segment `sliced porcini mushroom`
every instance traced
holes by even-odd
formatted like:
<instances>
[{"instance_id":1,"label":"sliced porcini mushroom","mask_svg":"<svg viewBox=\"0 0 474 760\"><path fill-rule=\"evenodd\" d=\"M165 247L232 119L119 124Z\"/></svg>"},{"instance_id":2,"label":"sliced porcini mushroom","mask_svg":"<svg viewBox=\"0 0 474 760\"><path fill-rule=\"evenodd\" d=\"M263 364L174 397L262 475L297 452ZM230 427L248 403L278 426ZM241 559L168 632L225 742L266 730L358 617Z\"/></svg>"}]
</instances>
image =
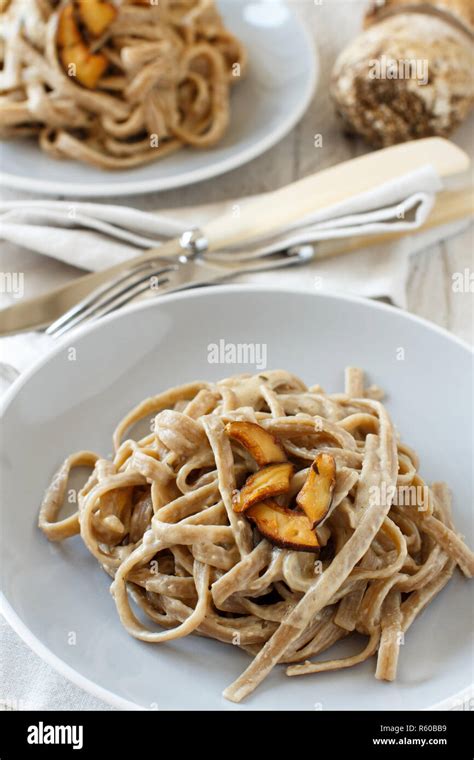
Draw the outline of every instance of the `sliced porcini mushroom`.
<instances>
[{"instance_id":1,"label":"sliced porcini mushroom","mask_svg":"<svg viewBox=\"0 0 474 760\"><path fill-rule=\"evenodd\" d=\"M100 53L92 53L82 36L74 14L74 8L72 4L68 4L60 11L56 41L59 49L59 57L66 72L87 88L94 89L107 68L109 64L107 57Z\"/></svg>"},{"instance_id":2,"label":"sliced porcini mushroom","mask_svg":"<svg viewBox=\"0 0 474 760\"><path fill-rule=\"evenodd\" d=\"M269 499L288 492L293 471L293 465L287 462L269 465L264 467L248 477L244 485L233 504L234 511L239 512L244 512L255 503Z\"/></svg>"},{"instance_id":3,"label":"sliced porcini mushroom","mask_svg":"<svg viewBox=\"0 0 474 760\"><path fill-rule=\"evenodd\" d=\"M281 507L275 501L267 500L253 505L246 511L245 516L253 522L261 534L271 543L277 546L298 551L316 552L319 548L318 539L306 515L299 512Z\"/></svg>"},{"instance_id":4,"label":"sliced porcini mushroom","mask_svg":"<svg viewBox=\"0 0 474 760\"><path fill-rule=\"evenodd\" d=\"M65 6L60 12L58 22L57 35L56 39L59 48L70 47L83 42L82 37L75 18L73 5L71 4Z\"/></svg>"},{"instance_id":5,"label":"sliced porcini mushroom","mask_svg":"<svg viewBox=\"0 0 474 760\"><path fill-rule=\"evenodd\" d=\"M103 0L77 0L79 12L79 16L88 30L93 36L97 37L101 36L115 19L117 15L117 9L110 3Z\"/></svg>"},{"instance_id":6,"label":"sliced porcini mushroom","mask_svg":"<svg viewBox=\"0 0 474 760\"><path fill-rule=\"evenodd\" d=\"M296 498L296 502L299 508L304 512L308 519L312 528L315 528L326 516L331 506L336 480L336 465L334 457L328 454L321 453L316 458L311 466L305 482L302 488Z\"/></svg>"},{"instance_id":7,"label":"sliced porcini mushroom","mask_svg":"<svg viewBox=\"0 0 474 760\"><path fill-rule=\"evenodd\" d=\"M285 451L279 440L272 434L256 423L245 421L236 421L227 424L226 429L229 437L237 441L248 450L260 467L275 463L286 462L287 459Z\"/></svg>"},{"instance_id":8,"label":"sliced porcini mushroom","mask_svg":"<svg viewBox=\"0 0 474 760\"><path fill-rule=\"evenodd\" d=\"M81 42L74 46L62 49L60 54L61 62L67 71L69 67L74 66L74 76L81 84L90 89L94 89L108 66L108 60L103 54L92 54L84 42Z\"/></svg>"}]
</instances>

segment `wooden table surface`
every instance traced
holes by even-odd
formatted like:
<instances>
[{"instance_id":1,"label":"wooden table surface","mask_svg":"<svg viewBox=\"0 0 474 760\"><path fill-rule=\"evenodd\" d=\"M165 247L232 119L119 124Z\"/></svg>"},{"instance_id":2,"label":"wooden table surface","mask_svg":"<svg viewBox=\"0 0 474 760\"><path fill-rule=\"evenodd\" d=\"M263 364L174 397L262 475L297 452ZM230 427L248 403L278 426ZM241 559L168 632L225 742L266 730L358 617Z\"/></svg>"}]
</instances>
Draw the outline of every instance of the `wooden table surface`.
<instances>
[{"instance_id":1,"label":"wooden table surface","mask_svg":"<svg viewBox=\"0 0 474 760\"><path fill-rule=\"evenodd\" d=\"M338 53L361 29L361 18L366 2L357 0L292 0L292 5L301 16L312 35L319 51L320 67L320 78L316 96L304 117L294 130L276 146L252 162L222 176L196 185L161 193L97 200L135 206L144 210L171 208L233 198L275 189L296 179L366 151L367 147L359 140L345 136L338 121L329 95L328 84L333 63ZM473 294L468 289L459 293L452 288L454 274L467 272L468 276L473 273L473 224L467 231L433 246L412 258L408 297L408 306L410 310L435 322L468 341L474 342ZM463 148L474 158L474 116L453 135L453 140ZM34 197L25 193L3 189L2 194L3 200ZM457 184L466 185L474 179L471 174L457 180ZM314 134L322 135L322 147L315 147Z\"/></svg>"}]
</instances>

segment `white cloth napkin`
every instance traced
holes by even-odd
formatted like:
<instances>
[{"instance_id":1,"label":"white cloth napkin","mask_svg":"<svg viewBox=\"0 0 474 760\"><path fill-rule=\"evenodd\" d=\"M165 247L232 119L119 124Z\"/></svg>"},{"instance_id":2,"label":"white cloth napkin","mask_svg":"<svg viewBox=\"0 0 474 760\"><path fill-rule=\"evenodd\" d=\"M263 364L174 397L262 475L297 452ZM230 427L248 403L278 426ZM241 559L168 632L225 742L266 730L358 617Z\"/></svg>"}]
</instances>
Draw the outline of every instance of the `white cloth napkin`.
<instances>
[{"instance_id":1,"label":"white cloth napkin","mask_svg":"<svg viewBox=\"0 0 474 760\"><path fill-rule=\"evenodd\" d=\"M230 208L238 214L238 208L252 202L252 197L238 201L165 213L149 213L126 207L87 203L39 200L35 201L14 201L0 203L1 237L10 242L81 268L96 271L136 255L137 250L157 246L166 238L178 236L186 230L202 224ZM280 230L270 238L257 241L264 250L277 250L302 241L307 242L395 231L407 231L418 228L426 219L431 209L435 193L441 189L442 183L433 168L427 166L348 200L311 214L292 227ZM255 241L249 241L245 249L255 248Z\"/></svg>"},{"instance_id":2,"label":"white cloth napkin","mask_svg":"<svg viewBox=\"0 0 474 760\"><path fill-rule=\"evenodd\" d=\"M164 239L177 236L187 229L198 226L226 211L236 213L253 198L171 211L150 213L122 206L47 200L0 202L0 239L42 255L15 253L14 271L25 274L25 297L31 297L52 287L51 280L57 285L64 282L64 263L88 270L98 270L136 255L140 250L159 245ZM233 252L236 258L244 257L257 248L268 252L303 242L313 242L393 231L415 231L426 219L432 207L435 195L443 186L433 167L427 166L347 201L311 214L294 227L281 230L270 238L261 239ZM240 276L239 282L280 283L283 276L287 285L296 287L313 279L315 290L340 291L371 297L386 297L401 308L406 306L406 285L410 255L462 229L468 222L462 222L431 229L425 233L407 236L389 244L379 245L338 257L312 262L309 266ZM7 387L18 373L25 369L52 344L52 339L42 333L28 333L1 339L0 390ZM1 307L15 302L15 295L2 293L0 297Z\"/></svg>"},{"instance_id":3,"label":"white cloth napkin","mask_svg":"<svg viewBox=\"0 0 474 760\"><path fill-rule=\"evenodd\" d=\"M0 711L37 710L114 710L111 706L83 690L58 673L29 648L19 637L2 616L0 616L0 679L3 687L0 697Z\"/></svg>"}]
</instances>

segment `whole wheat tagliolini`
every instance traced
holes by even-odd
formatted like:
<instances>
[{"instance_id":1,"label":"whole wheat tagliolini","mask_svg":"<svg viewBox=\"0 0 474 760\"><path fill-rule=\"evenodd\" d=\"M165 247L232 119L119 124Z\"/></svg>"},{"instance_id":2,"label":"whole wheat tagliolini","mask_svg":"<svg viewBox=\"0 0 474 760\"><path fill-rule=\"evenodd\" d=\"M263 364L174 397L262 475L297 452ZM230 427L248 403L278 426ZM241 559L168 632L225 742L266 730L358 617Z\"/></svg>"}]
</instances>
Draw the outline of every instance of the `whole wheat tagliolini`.
<instances>
[{"instance_id":1,"label":"whole wheat tagliolini","mask_svg":"<svg viewBox=\"0 0 474 760\"><path fill-rule=\"evenodd\" d=\"M227 129L230 117L230 88L244 76L247 55L243 46L224 25L212 0L100 0L1 0L0 31L2 70L0 74L0 137L36 136L41 148L54 158L67 158L85 162L103 169L122 169L145 164L170 154L183 146L208 147L220 141Z\"/></svg>"},{"instance_id":2,"label":"whole wheat tagliolini","mask_svg":"<svg viewBox=\"0 0 474 760\"><path fill-rule=\"evenodd\" d=\"M86 450L69 456L54 477L40 509L39 527L50 540L59 541L79 534L92 555L113 579L112 591L120 620L130 634L150 644L164 642L193 633L242 647L253 658L245 672L223 694L237 702L254 690L276 664L286 664L289 677L349 667L376 655L376 679L395 680L401 639L421 611L447 583L457 567L470 578L474 571L474 558L453 527L448 488L441 482L429 486L421 479L417 454L399 440L378 388L365 386L361 370L347 369L345 393L328 394L319 386L308 387L288 371L270 371L257 375L239 375L216 383L196 382L176 387L141 402L118 424L114 436L115 455L108 460ZM78 497L78 511L67 518L59 516L71 469L82 465L92 470ZM358 632L367 637L362 651L343 659L313 660L337 642ZM138 441L130 436L134 425L150 419L152 431ZM130 599L148 616L150 628L138 619Z\"/></svg>"}]
</instances>

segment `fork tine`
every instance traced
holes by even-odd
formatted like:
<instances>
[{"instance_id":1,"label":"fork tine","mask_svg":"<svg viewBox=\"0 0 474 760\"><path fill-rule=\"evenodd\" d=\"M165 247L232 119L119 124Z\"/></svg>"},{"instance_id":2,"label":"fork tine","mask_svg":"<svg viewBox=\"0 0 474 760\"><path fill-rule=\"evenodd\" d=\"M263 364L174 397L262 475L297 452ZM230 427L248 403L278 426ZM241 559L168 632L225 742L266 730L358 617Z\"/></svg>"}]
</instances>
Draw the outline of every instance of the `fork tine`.
<instances>
[{"instance_id":1,"label":"fork tine","mask_svg":"<svg viewBox=\"0 0 474 760\"><path fill-rule=\"evenodd\" d=\"M163 259L159 260L160 269L147 266L140 266L130 273L123 275L90 295L50 326L46 332L55 336L61 335L77 325L89 319L94 319L114 311L150 289L150 277L158 277L159 295L203 286L223 281L245 273L274 269L308 263L314 256L314 247L310 245L302 245L282 250L246 264L232 267L217 266L201 260L197 263L194 259L163 265ZM142 273L146 268L150 271Z\"/></svg>"},{"instance_id":2,"label":"fork tine","mask_svg":"<svg viewBox=\"0 0 474 760\"><path fill-rule=\"evenodd\" d=\"M101 286L55 321L46 329L47 335L58 336L87 318L102 307L134 286L153 276L157 276L174 270L173 265L162 266L162 261L160 268L156 269L157 262L153 260L132 268L111 281ZM137 280L137 275L146 270L150 270ZM107 298L109 293L113 294Z\"/></svg>"},{"instance_id":3,"label":"fork tine","mask_svg":"<svg viewBox=\"0 0 474 760\"><path fill-rule=\"evenodd\" d=\"M90 294L75 305L56 320L47 328L46 333L52 335L56 333L58 329L68 322L74 317L100 301L106 295L144 270L149 269L156 265L156 260L151 260L136 266L131 266L125 273L121 273L116 277L97 288Z\"/></svg>"},{"instance_id":4,"label":"fork tine","mask_svg":"<svg viewBox=\"0 0 474 760\"><path fill-rule=\"evenodd\" d=\"M147 278L147 281L141 284L139 283L136 284L137 289L129 293L122 291L124 295L123 299L118 297L122 294L118 294L117 299L116 299L100 313L100 316L104 316L120 308L136 298L140 295L151 289L150 287L149 278ZM158 279L157 286L165 285L170 281L166 276L162 279Z\"/></svg>"},{"instance_id":5,"label":"fork tine","mask_svg":"<svg viewBox=\"0 0 474 760\"><path fill-rule=\"evenodd\" d=\"M131 301L139 295L150 289L150 278L155 277L160 278L160 275L165 275L162 279L158 279L158 286L167 282L166 274L167 270L153 270L146 275L137 280L132 282L126 287L121 289L104 300L103 299L70 319L64 324L54 330L53 337L59 337L73 328L89 320L94 320L111 312L120 306Z\"/></svg>"},{"instance_id":6,"label":"fork tine","mask_svg":"<svg viewBox=\"0 0 474 760\"><path fill-rule=\"evenodd\" d=\"M151 289L147 278L145 284L135 283L133 286L134 290L125 297L119 300L118 299L123 291L112 298L110 298L107 304L100 304L91 312L79 315L75 318L56 330L52 336L57 338L79 325L87 321L92 321L111 313L117 309L133 300L143 293ZM168 283L166 277L162 280L158 280L158 285Z\"/></svg>"}]
</instances>

